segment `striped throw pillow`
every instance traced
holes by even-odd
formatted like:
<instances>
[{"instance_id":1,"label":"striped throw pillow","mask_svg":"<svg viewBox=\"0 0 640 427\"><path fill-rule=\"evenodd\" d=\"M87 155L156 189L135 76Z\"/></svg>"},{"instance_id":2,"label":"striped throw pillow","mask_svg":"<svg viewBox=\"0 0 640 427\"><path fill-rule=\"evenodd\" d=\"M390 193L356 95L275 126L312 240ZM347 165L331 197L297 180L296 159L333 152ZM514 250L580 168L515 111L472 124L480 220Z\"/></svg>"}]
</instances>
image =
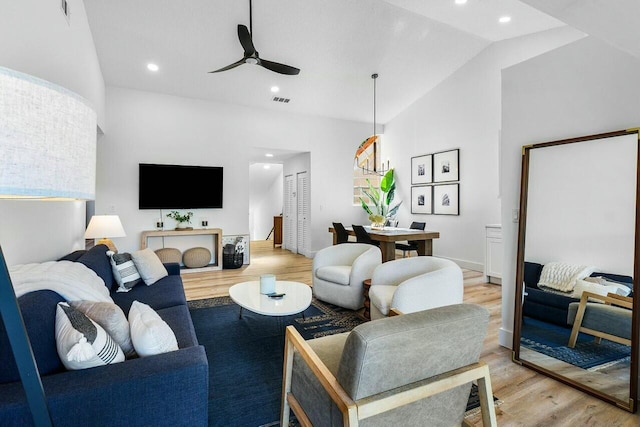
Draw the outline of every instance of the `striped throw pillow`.
<instances>
[{"instance_id":1,"label":"striped throw pillow","mask_svg":"<svg viewBox=\"0 0 640 427\"><path fill-rule=\"evenodd\" d=\"M57 304L55 327L56 343L58 354L64 366L70 370L77 370L121 362L125 360L124 352L105 331L104 329L81 312L63 302Z\"/></svg>"},{"instance_id":2,"label":"striped throw pillow","mask_svg":"<svg viewBox=\"0 0 640 427\"><path fill-rule=\"evenodd\" d=\"M132 288L142 281L141 277L132 259L131 254L127 253L119 253L117 254L110 251L106 253L110 258L114 277L119 286L116 292L127 292Z\"/></svg>"}]
</instances>

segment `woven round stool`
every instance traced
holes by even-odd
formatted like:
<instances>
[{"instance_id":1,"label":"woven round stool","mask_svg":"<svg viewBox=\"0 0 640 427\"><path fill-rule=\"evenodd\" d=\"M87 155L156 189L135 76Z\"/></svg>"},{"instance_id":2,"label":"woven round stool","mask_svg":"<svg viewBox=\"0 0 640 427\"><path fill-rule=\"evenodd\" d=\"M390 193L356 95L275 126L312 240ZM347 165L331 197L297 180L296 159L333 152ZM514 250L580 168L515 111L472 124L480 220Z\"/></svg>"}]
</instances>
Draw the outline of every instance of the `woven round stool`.
<instances>
[{"instance_id":1,"label":"woven round stool","mask_svg":"<svg viewBox=\"0 0 640 427\"><path fill-rule=\"evenodd\" d=\"M183 262L186 268L195 268L204 267L208 265L211 259L211 252L207 248L201 247L197 247L186 250L183 255Z\"/></svg>"},{"instance_id":2,"label":"woven round stool","mask_svg":"<svg viewBox=\"0 0 640 427\"><path fill-rule=\"evenodd\" d=\"M164 248L154 251L162 263L180 263L182 258L182 254L180 250L176 248Z\"/></svg>"}]
</instances>

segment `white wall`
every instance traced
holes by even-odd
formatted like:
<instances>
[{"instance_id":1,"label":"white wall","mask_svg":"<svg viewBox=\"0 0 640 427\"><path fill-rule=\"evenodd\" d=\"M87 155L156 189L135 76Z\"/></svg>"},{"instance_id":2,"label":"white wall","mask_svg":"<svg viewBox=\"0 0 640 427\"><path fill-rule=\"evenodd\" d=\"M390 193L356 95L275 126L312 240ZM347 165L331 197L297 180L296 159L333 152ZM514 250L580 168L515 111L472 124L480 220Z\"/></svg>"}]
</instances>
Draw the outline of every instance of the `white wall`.
<instances>
[{"instance_id":1,"label":"white wall","mask_svg":"<svg viewBox=\"0 0 640 427\"><path fill-rule=\"evenodd\" d=\"M527 200L525 260L542 264L555 261L594 266L599 271L633 276L634 240L636 193L636 172L638 136L632 134L540 148L530 150Z\"/></svg>"},{"instance_id":2,"label":"white wall","mask_svg":"<svg viewBox=\"0 0 640 427\"><path fill-rule=\"evenodd\" d=\"M85 213L85 203L80 201L0 201L0 243L8 265L13 265L54 260L74 250L84 249Z\"/></svg>"},{"instance_id":3,"label":"white wall","mask_svg":"<svg viewBox=\"0 0 640 427\"><path fill-rule=\"evenodd\" d=\"M502 325L499 337L500 345L511 347L512 337L515 284L517 240L517 225L509 220L513 209L518 209L522 145L588 135L640 126L640 87L637 83L640 72L640 60L590 37L507 69L502 72L502 99L503 123L501 154L501 182L504 254L503 261Z\"/></svg>"},{"instance_id":4,"label":"white wall","mask_svg":"<svg viewBox=\"0 0 640 427\"><path fill-rule=\"evenodd\" d=\"M265 164L261 163L251 164L249 171L250 179L250 211L249 215L250 221L250 236L251 240L265 240L269 234L274 224L273 217L282 213L283 207L283 164L270 164L268 170L264 169Z\"/></svg>"},{"instance_id":5,"label":"white wall","mask_svg":"<svg viewBox=\"0 0 640 427\"><path fill-rule=\"evenodd\" d=\"M159 211L138 210L138 162L224 166L224 209L195 211L195 217L205 216L209 217L209 227L221 227L225 235L248 234L250 186L249 175L249 149L259 139L260 145L276 149L312 152L310 174L311 179L312 251L330 245L332 241L327 229L334 217L348 217L353 213L351 179L353 155L358 145L370 131L370 124L299 115L112 87L107 87L107 103L108 131L98 149L98 165L96 214L115 213L120 215L128 237L113 240L122 251L138 250L140 243L140 231L152 228ZM172 226L165 219L165 226Z\"/></svg>"},{"instance_id":6,"label":"white wall","mask_svg":"<svg viewBox=\"0 0 640 427\"><path fill-rule=\"evenodd\" d=\"M69 24L62 13L59 0L21 0L3 3L0 22L0 65L38 77L62 86L86 98L97 112L99 126L104 129L104 106L105 86L82 0L69 0L72 16ZM0 242L9 265L54 259L84 246L83 234L85 227L85 202L52 202L0 200Z\"/></svg>"},{"instance_id":7,"label":"white wall","mask_svg":"<svg viewBox=\"0 0 640 427\"><path fill-rule=\"evenodd\" d=\"M484 263L484 225L500 223L499 162L499 149L501 110L501 100L500 73L502 69L582 37L581 33L567 27L492 44L434 89L395 118L385 126L384 143L385 155L390 157L392 166L396 168L397 191L395 199L404 201L398 216L401 226L407 226L413 221L426 221L426 229L440 231L440 238L434 241L434 255L453 259L464 267L481 271ZM410 203L411 178L410 173L411 157L460 147L460 216L424 215L412 215Z\"/></svg>"}]
</instances>

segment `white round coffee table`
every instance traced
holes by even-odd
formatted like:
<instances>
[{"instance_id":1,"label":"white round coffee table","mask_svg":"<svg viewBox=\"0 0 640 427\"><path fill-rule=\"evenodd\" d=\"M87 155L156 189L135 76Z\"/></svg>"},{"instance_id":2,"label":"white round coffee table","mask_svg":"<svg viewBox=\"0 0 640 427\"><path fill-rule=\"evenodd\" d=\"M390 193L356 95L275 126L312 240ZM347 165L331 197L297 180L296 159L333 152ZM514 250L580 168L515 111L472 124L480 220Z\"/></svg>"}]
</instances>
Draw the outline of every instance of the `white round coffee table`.
<instances>
[{"instance_id":1,"label":"white round coffee table","mask_svg":"<svg viewBox=\"0 0 640 427\"><path fill-rule=\"evenodd\" d=\"M241 307L240 318L242 317L242 308L260 314L270 316L283 316L296 314L304 311L311 305L312 295L311 287L303 283L287 281L276 281L275 289L277 293L284 293L285 295L279 299L271 298L260 293L260 281L251 281L235 284L229 290L229 294L232 300Z\"/></svg>"}]
</instances>

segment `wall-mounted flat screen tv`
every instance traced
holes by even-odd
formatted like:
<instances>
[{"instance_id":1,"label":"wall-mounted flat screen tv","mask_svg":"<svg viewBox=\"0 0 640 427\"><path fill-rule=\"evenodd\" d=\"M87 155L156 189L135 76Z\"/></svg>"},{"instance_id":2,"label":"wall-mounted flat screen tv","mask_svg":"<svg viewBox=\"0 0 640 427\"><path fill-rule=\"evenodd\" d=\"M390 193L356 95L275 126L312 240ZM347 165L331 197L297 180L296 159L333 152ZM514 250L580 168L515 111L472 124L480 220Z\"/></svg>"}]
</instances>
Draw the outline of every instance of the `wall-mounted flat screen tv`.
<instances>
[{"instance_id":1,"label":"wall-mounted flat screen tv","mask_svg":"<svg viewBox=\"0 0 640 427\"><path fill-rule=\"evenodd\" d=\"M139 166L139 209L184 209L223 208L223 167L217 167L173 165L155 164L141 164Z\"/></svg>"}]
</instances>

